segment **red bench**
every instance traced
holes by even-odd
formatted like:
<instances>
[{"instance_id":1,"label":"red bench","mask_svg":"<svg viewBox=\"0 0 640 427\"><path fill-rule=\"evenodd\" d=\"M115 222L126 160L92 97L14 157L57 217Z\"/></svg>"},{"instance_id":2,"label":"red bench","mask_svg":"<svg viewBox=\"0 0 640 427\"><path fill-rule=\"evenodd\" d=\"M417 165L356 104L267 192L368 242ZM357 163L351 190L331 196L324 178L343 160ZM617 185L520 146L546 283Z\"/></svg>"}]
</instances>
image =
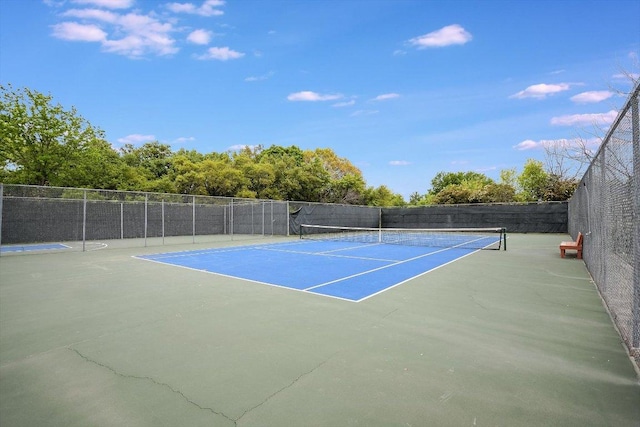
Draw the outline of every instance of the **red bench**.
<instances>
[{"instance_id":1,"label":"red bench","mask_svg":"<svg viewBox=\"0 0 640 427\"><path fill-rule=\"evenodd\" d=\"M571 241L572 242L561 242L560 247L560 255L564 259L566 250L573 250L577 251L577 259L582 259L583 240L583 236L580 231L577 238L575 242Z\"/></svg>"}]
</instances>

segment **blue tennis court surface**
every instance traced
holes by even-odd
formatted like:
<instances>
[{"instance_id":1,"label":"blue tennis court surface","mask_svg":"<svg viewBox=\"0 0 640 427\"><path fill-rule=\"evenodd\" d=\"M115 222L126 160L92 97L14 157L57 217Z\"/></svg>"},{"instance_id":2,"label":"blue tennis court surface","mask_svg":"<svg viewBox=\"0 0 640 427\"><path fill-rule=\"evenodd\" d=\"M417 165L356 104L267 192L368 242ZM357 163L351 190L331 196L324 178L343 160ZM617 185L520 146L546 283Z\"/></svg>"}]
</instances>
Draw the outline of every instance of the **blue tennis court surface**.
<instances>
[{"instance_id":1,"label":"blue tennis court surface","mask_svg":"<svg viewBox=\"0 0 640 427\"><path fill-rule=\"evenodd\" d=\"M6 252L8 253L15 252L42 251L51 250L67 249L71 247L66 245L58 243L51 243L47 244L36 244L20 245L0 246L0 252Z\"/></svg>"},{"instance_id":2,"label":"blue tennis court surface","mask_svg":"<svg viewBox=\"0 0 640 427\"><path fill-rule=\"evenodd\" d=\"M425 273L476 251L477 249L459 248L440 248L383 244L363 244L347 242L321 241L301 241L294 242L168 253L140 256L136 258L272 285L352 301L361 301Z\"/></svg>"}]
</instances>

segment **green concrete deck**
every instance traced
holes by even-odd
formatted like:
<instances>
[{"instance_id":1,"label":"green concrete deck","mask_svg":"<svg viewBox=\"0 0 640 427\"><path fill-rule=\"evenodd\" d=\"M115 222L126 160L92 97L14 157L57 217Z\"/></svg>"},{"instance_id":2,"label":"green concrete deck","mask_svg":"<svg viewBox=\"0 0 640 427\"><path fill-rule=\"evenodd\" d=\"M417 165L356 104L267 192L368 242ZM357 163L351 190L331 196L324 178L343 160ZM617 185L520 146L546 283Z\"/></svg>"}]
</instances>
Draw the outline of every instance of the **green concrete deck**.
<instances>
[{"instance_id":1,"label":"green concrete deck","mask_svg":"<svg viewBox=\"0 0 640 427\"><path fill-rule=\"evenodd\" d=\"M198 248L204 245L122 248L85 252L9 255L0 256L0 426L569 426L638 426L640 422L640 385L634 368L581 260L559 257L558 243L568 235L509 235L508 251L481 251L358 304L134 259L132 255Z\"/></svg>"}]
</instances>

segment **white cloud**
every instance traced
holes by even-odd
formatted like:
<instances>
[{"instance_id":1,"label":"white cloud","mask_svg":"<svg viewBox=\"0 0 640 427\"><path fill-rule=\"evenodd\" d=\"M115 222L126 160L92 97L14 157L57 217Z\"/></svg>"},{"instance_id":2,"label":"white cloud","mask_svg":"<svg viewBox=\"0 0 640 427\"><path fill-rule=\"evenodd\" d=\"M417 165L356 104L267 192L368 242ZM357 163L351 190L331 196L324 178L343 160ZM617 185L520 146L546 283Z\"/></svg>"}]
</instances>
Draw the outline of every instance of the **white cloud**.
<instances>
[{"instance_id":1,"label":"white cloud","mask_svg":"<svg viewBox=\"0 0 640 427\"><path fill-rule=\"evenodd\" d=\"M179 48L172 34L185 30L177 25L177 18L151 11L143 14L138 9L127 12L121 12L116 10L132 7L136 3L132 0L72 0L73 4L85 6L80 8L70 8L59 15L65 18L74 18L68 22L63 22L52 26L54 37L67 40L99 42L104 51L137 58L149 55L170 55L178 52ZM225 4L222 0L206 0L198 6L191 3L172 3L167 6L171 11L192 13L204 16L221 15L221 11L217 9ZM187 41L194 44L207 45L215 34L206 30L198 29L188 34ZM202 56L201 59L218 59L225 60L245 55L225 48L220 48Z\"/></svg>"},{"instance_id":2,"label":"white cloud","mask_svg":"<svg viewBox=\"0 0 640 427\"><path fill-rule=\"evenodd\" d=\"M540 148L542 147L541 143L531 140L525 140L514 146L513 147L514 149L522 151Z\"/></svg>"},{"instance_id":3,"label":"white cloud","mask_svg":"<svg viewBox=\"0 0 640 427\"><path fill-rule=\"evenodd\" d=\"M97 9L69 9L61 16L77 18L83 22L64 22L52 26L54 37L67 40L98 42L105 51L136 58L150 54L161 55L169 55L178 52L178 48L171 34L176 31L171 23L161 21L152 14L146 15L135 13L120 14L113 12Z\"/></svg>"},{"instance_id":4,"label":"white cloud","mask_svg":"<svg viewBox=\"0 0 640 427\"><path fill-rule=\"evenodd\" d=\"M379 95L372 100L374 101L381 101L393 99L400 97L400 95L396 93L387 93L389 94L385 94Z\"/></svg>"},{"instance_id":5,"label":"white cloud","mask_svg":"<svg viewBox=\"0 0 640 427\"><path fill-rule=\"evenodd\" d=\"M116 13L99 9L71 9L61 14L62 16L67 17L77 18L89 20L94 20L101 21L107 23L116 23L120 15Z\"/></svg>"},{"instance_id":6,"label":"white cloud","mask_svg":"<svg viewBox=\"0 0 640 427\"><path fill-rule=\"evenodd\" d=\"M579 103L597 103L612 97L615 93L608 91L588 91L576 95L570 98L572 102Z\"/></svg>"},{"instance_id":7,"label":"white cloud","mask_svg":"<svg viewBox=\"0 0 640 427\"><path fill-rule=\"evenodd\" d=\"M176 139L173 142L177 144L182 144L188 142L194 141L197 139L194 137L180 137Z\"/></svg>"},{"instance_id":8,"label":"white cloud","mask_svg":"<svg viewBox=\"0 0 640 427\"><path fill-rule=\"evenodd\" d=\"M571 85L567 83L551 84L546 84L538 84L527 87L526 89L515 94L510 96L510 98L516 98L520 99L529 98L543 99L550 95L564 91L569 90Z\"/></svg>"},{"instance_id":9,"label":"white cloud","mask_svg":"<svg viewBox=\"0 0 640 427\"><path fill-rule=\"evenodd\" d=\"M309 91L303 91L299 92L293 93L286 98L290 101L309 101L313 102L320 101L325 101L341 99L343 96L339 94L320 94L315 92Z\"/></svg>"},{"instance_id":10,"label":"white cloud","mask_svg":"<svg viewBox=\"0 0 640 427\"><path fill-rule=\"evenodd\" d=\"M181 13L194 14L207 17L212 16L219 16L224 14L224 12L218 9L226 3L221 0L206 0L199 7L191 3L170 3L165 6L174 13Z\"/></svg>"},{"instance_id":11,"label":"white cloud","mask_svg":"<svg viewBox=\"0 0 640 427\"><path fill-rule=\"evenodd\" d=\"M347 107L355 105L356 101L352 99L352 100L341 102L336 103L331 106L333 107L340 108Z\"/></svg>"},{"instance_id":12,"label":"white cloud","mask_svg":"<svg viewBox=\"0 0 640 427\"><path fill-rule=\"evenodd\" d=\"M613 123L619 113L615 110L611 110L606 113L582 114L568 115L551 118L551 125L565 126L588 125L607 125Z\"/></svg>"},{"instance_id":13,"label":"white cloud","mask_svg":"<svg viewBox=\"0 0 640 427\"><path fill-rule=\"evenodd\" d=\"M123 144L128 144L126 143L132 144L143 143L147 142L156 141L156 137L153 135L132 134L122 138L119 138L117 141Z\"/></svg>"},{"instance_id":14,"label":"white cloud","mask_svg":"<svg viewBox=\"0 0 640 427\"><path fill-rule=\"evenodd\" d=\"M53 29L53 35L58 38L65 40L75 41L98 42L102 42L106 40L107 34L99 26L88 24L87 25L74 22L65 22L51 26Z\"/></svg>"},{"instance_id":15,"label":"white cloud","mask_svg":"<svg viewBox=\"0 0 640 427\"><path fill-rule=\"evenodd\" d=\"M587 139L577 139L579 138L570 139L538 140L540 141L526 140L512 147L520 151L543 149L549 147L561 147L570 149L573 148L585 147L594 151L599 146L601 142L600 138L594 138Z\"/></svg>"},{"instance_id":16,"label":"white cloud","mask_svg":"<svg viewBox=\"0 0 640 427\"><path fill-rule=\"evenodd\" d=\"M216 60L225 61L234 59L238 59L244 56L244 53L232 50L228 47L210 47L205 54L197 56L197 59L204 60Z\"/></svg>"},{"instance_id":17,"label":"white cloud","mask_svg":"<svg viewBox=\"0 0 640 427\"><path fill-rule=\"evenodd\" d=\"M446 26L436 31L410 39L408 43L420 49L429 48L434 48L443 47L451 45L461 45L467 43L472 39L472 35L459 25L457 24Z\"/></svg>"},{"instance_id":18,"label":"white cloud","mask_svg":"<svg viewBox=\"0 0 640 427\"><path fill-rule=\"evenodd\" d=\"M250 82L263 81L268 79L272 77L275 73L272 71L260 76L252 76L245 78L246 83L247 82Z\"/></svg>"},{"instance_id":19,"label":"white cloud","mask_svg":"<svg viewBox=\"0 0 640 427\"><path fill-rule=\"evenodd\" d=\"M205 45L209 43L213 35L212 32L203 29L195 30L188 35L187 40L192 43L200 45Z\"/></svg>"},{"instance_id":20,"label":"white cloud","mask_svg":"<svg viewBox=\"0 0 640 427\"><path fill-rule=\"evenodd\" d=\"M411 164L411 162L403 160L394 160L389 162L389 165L394 166L406 166Z\"/></svg>"},{"instance_id":21,"label":"white cloud","mask_svg":"<svg viewBox=\"0 0 640 427\"><path fill-rule=\"evenodd\" d=\"M248 148L251 150L254 150L258 148L260 146L256 145L250 145L242 144L239 144L228 147L227 151L241 151Z\"/></svg>"},{"instance_id":22,"label":"white cloud","mask_svg":"<svg viewBox=\"0 0 640 427\"><path fill-rule=\"evenodd\" d=\"M365 116L374 115L379 113L379 111L377 110L357 110L351 114L352 117Z\"/></svg>"},{"instance_id":23,"label":"white cloud","mask_svg":"<svg viewBox=\"0 0 640 427\"><path fill-rule=\"evenodd\" d=\"M614 74L612 77L617 80L624 80L628 81L632 80L636 81L640 78L640 74L636 73L627 73L629 74L621 73L617 73L619 74Z\"/></svg>"},{"instance_id":24,"label":"white cloud","mask_svg":"<svg viewBox=\"0 0 640 427\"><path fill-rule=\"evenodd\" d=\"M84 4L111 9L122 9L129 8L133 6L136 0L72 0L73 3L78 4Z\"/></svg>"}]
</instances>

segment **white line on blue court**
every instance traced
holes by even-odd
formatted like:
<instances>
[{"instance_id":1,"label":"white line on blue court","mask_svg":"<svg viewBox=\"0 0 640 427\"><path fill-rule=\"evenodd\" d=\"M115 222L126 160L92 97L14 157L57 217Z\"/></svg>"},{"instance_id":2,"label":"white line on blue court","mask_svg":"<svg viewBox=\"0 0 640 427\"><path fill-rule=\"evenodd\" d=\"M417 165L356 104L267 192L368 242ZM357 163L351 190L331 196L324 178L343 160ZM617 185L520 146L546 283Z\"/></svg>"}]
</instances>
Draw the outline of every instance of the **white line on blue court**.
<instances>
[{"instance_id":1,"label":"white line on blue court","mask_svg":"<svg viewBox=\"0 0 640 427\"><path fill-rule=\"evenodd\" d=\"M391 264L373 269L338 279L310 287L305 289L307 291L325 286L331 284L351 279L355 277L362 276L369 274L373 272L382 270L406 263L419 259L423 258L452 249L453 248L445 248L438 250L434 251L411 258L404 260L399 261L395 261Z\"/></svg>"}]
</instances>

